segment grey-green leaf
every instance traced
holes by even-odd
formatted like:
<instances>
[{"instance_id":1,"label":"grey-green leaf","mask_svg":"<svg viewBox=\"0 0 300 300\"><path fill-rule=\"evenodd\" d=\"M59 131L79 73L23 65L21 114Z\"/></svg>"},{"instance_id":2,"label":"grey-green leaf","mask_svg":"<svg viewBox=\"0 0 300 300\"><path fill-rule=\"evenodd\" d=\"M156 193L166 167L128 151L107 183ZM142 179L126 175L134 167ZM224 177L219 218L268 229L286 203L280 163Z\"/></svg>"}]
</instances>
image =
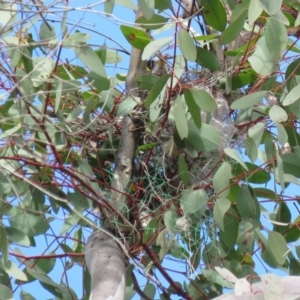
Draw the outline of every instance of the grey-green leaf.
<instances>
[{"instance_id":1,"label":"grey-green leaf","mask_svg":"<svg viewBox=\"0 0 300 300\"><path fill-rule=\"evenodd\" d=\"M271 55L272 60L276 65L278 62L281 58L286 48L288 41L287 30L284 24L283 24L274 18L270 17L268 18L267 18L265 34L266 42L266 44Z\"/></svg>"},{"instance_id":2,"label":"grey-green leaf","mask_svg":"<svg viewBox=\"0 0 300 300\"><path fill-rule=\"evenodd\" d=\"M210 125L206 124L203 123L200 129L193 123L189 123L188 125L189 131L188 135L187 140L190 144L198 150L207 152L215 150L220 148L221 146L221 138L219 133L215 128Z\"/></svg>"},{"instance_id":3,"label":"grey-green leaf","mask_svg":"<svg viewBox=\"0 0 300 300\"><path fill-rule=\"evenodd\" d=\"M183 140L183 139L188 137L188 125L185 110L183 106L182 99L183 98L179 97L175 100L174 107L174 119L177 131L181 139Z\"/></svg>"},{"instance_id":4,"label":"grey-green leaf","mask_svg":"<svg viewBox=\"0 0 300 300\"><path fill-rule=\"evenodd\" d=\"M196 61L197 53L197 51L193 40L189 33L184 29L182 28L180 28L178 35L178 44L182 52L184 57L189 61L193 61L192 62Z\"/></svg>"},{"instance_id":5,"label":"grey-green leaf","mask_svg":"<svg viewBox=\"0 0 300 300\"><path fill-rule=\"evenodd\" d=\"M232 108L230 109L244 109L252 107L258 103L266 96L267 92L265 91L258 91L260 92L255 92L248 95L244 96L237 100L232 103L230 107Z\"/></svg>"},{"instance_id":6,"label":"grey-green leaf","mask_svg":"<svg viewBox=\"0 0 300 300\"><path fill-rule=\"evenodd\" d=\"M283 106L287 106L290 105L300 99L300 84L298 84L290 91L284 99L282 103Z\"/></svg>"},{"instance_id":7,"label":"grey-green leaf","mask_svg":"<svg viewBox=\"0 0 300 300\"><path fill-rule=\"evenodd\" d=\"M269 115L271 120L276 123L279 123L287 121L288 117L288 116L285 110L281 107L277 105L273 105L269 111Z\"/></svg>"},{"instance_id":8,"label":"grey-green leaf","mask_svg":"<svg viewBox=\"0 0 300 300\"><path fill-rule=\"evenodd\" d=\"M200 90L199 90L192 88L191 90L194 100L199 107L203 110L207 112L213 112L217 109L217 105L216 102L212 96L205 90L204 89Z\"/></svg>"},{"instance_id":9,"label":"grey-green leaf","mask_svg":"<svg viewBox=\"0 0 300 300\"><path fill-rule=\"evenodd\" d=\"M218 227L224 232L224 217L226 213L229 209L231 205L231 203L228 199L224 198L218 198L216 202L215 201L214 211L213 209L214 220Z\"/></svg>"},{"instance_id":10,"label":"grey-green leaf","mask_svg":"<svg viewBox=\"0 0 300 300\"><path fill-rule=\"evenodd\" d=\"M256 45L256 47L254 52L248 59L253 69L259 74L263 76L268 76L272 74L275 70L277 65L273 63L272 57L268 49L266 42L265 36L264 36L259 39L259 40Z\"/></svg>"},{"instance_id":11,"label":"grey-green leaf","mask_svg":"<svg viewBox=\"0 0 300 300\"><path fill-rule=\"evenodd\" d=\"M246 165L242 159L241 158L237 151L234 149L229 148L225 148L224 151L226 154L227 155L232 158L239 163L247 170L248 170L247 166Z\"/></svg>"},{"instance_id":12,"label":"grey-green leaf","mask_svg":"<svg viewBox=\"0 0 300 300\"><path fill-rule=\"evenodd\" d=\"M231 170L231 166L229 163L225 162L221 164L214 176L213 181L213 187L219 198L226 198L230 192L230 187L229 189L230 182L231 176L232 178Z\"/></svg>"}]
</instances>

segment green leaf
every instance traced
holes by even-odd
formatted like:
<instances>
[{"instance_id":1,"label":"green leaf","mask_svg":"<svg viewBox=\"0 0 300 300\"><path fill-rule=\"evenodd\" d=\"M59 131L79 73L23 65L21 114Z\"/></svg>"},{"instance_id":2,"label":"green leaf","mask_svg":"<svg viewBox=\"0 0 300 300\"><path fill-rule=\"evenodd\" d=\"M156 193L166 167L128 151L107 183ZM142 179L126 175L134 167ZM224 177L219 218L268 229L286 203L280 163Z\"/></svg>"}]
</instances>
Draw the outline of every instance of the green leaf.
<instances>
[{"instance_id":1,"label":"green leaf","mask_svg":"<svg viewBox=\"0 0 300 300\"><path fill-rule=\"evenodd\" d=\"M218 198L215 203L213 212L214 220L218 227L224 232L225 232L224 221L224 217L226 213L229 209L231 207L231 203L228 199L224 198Z\"/></svg>"},{"instance_id":2,"label":"green leaf","mask_svg":"<svg viewBox=\"0 0 300 300\"><path fill-rule=\"evenodd\" d=\"M248 84L252 82L257 78L257 74L252 70L253 71L244 72L240 72L240 73L236 75L231 77L231 86L232 90L235 90L239 88L243 87Z\"/></svg>"},{"instance_id":3,"label":"green leaf","mask_svg":"<svg viewBox=\"0 0 300 300\"><path fill-rule=\"evenodd\" d=\"M104 10L106 14L111 14L113 13L113 9L115 4L115 0L108 0L104 2Z\"/></svg>"},{"instance_id":4,"label":"green leaf","mask_svg":"<svg viewBox=\"0 0 300 300\"><path fill-rule=\"evenodd\" d=\"M278 204L277 211L275 221L283 223L290 224L291 222L291 213L287 205L283 202L282 202ZM286 233L289 227L289 225L285 226L274 224L273 231L275 231L282 234Z\"/></svg>"},{"instance_id":5,"label":"green leaf","mask_svg":"<svg viewBox=\"0 0 300 300\"><path fill-rule=\"evenodd\" d=\"M225 162L221 164L214 176L213 181L213 185L215 192L218 196L220 198L226 198L230 192L229 185L230 187L230 180L232 176L231 171L231 166L229 163Z\"/></svg>"},{"instance_id":6,"label":"green leaf","mask_svg":"<svg viewBox=\"0 0 300 300\"><path fill-rule=\"evenodd\" d=\"M27 277L24 272L19 269L12 261L8 260L6 264L4 265L1 261L0 265L3 270L9 275L16 279L23 281L27 281Z\"/></svg>"},{"instance_id":7,"label":"green leaf","mask_svg":"<svg viewBox=\"0 0 300 300\"><path fill-rule=\"evenodd\" d=\"M173 38L171 37L166 37L162 38L154 40L147 44L147 45L144 49L142 56L142 60L147 60L150 58L167 45L172 42Z\"/></svg>"},{"instance_id":8,"label":"green leaf","mask_svg":"<svg viewBox=\"0 0 300 300\"><path fill-rule=\"evenodd\" d=\"M165 86L170 76L169 74L164 74L166 75L161 76L154 85L151 90L145 101L145 107L150 107L151 104L158 98Z\"/></svg>"},{"instance_id":9,"label":"green leaf","mask_svg":"<svg viewBox=\"0 0 300 300\"><path fill-rule=\"evenodd\" d=\"M246 165L248 169L248 172L245 172L245 171L240 164L236 164L232 171L232 173L236 178L237 176L240 180L244 180L250 183L261 184L268 183L271 179L269 172L268 172L254 164L248 163L250 162L245 162Z\"/></svg>"},{"instance_id":10,"label":"green leaf","mask_svg":"<svg viewBox=\"0 0 300 300\"><path fill-rule=\"evenodd\" d=\"M153 0L138 0L139 7L140 7L142 12L145 17L149 20L152 18L154 11L155 1Z\"/></svg>"},{"instance_id":11,"label":"green leaf","mask_svg":"<svg viewBox=\"0 0 300 300\"><path fill-rule=\"evenodd\" d=\"M23 212L22 214L19 214L10 218L10 226L14 228L21 231L26 235L29 237L31 237L43 234L49 229L49 224L44 217L40 216L37 216L30 213Z\"/></svg>"},{"instance_id":12,"label":"green leaf","mask_svg":"<svg viewBox=\"0 0 300 300\"><path fill-rule=\"evenodd\" d=\"M244 9L240 14L225 30L222 34L220 38L220 40L221 44L225 45L228 44L233 41L237 38L244 26L245 20L247 16L248 10L246 9Z\"/></svg>"},{"instance_id":13,"label":"green leaf","mask_svg":"<svg viewBox=\"0 0 300 300\"><path fill-rule=\"evenodd\" d=\"M183 139L188 137L188 125L184 108L181 97L177 97L173 106L174 119L177 131L181 139L183 140Z\"/></svg>"},{"instance_id":14,"label":"green leaf","mask_svg":"<svg viewBox=\"0 0 300 300\"><path fill-rule=\"evenodd\" d=\"M133 10L137 10L139 8L130 0L115 0L117 4L118 3L120 5Z\"/></svg>"},{"instance_id":15,"label":"green leaf","mask_svg":"<svg viewBox=\"0 0 300 300\"><path fill-rule=\"evenodd\" d=\"M258 151L257 146L253 138L251 137L250 137L246 139L245 143L246 149L246 153L250 159L253 164L256 160L258 156Z\"/></svg>"},{"instance_id":16,"label":"green leaf","mask_svg":"<svg viewBox=\"0 0 300 300\"><path fill-rule=\"evenodd\" d=\"M20 230L12 227L5 227L6 232L7 236L7 237L11 242L16 243L22 246L30 246L30 241L28 236L24 234L25 233Z\"/></svg>"},{"instance_id":17,"label":"green leaf","mask_svg":"<svg viewBox=\"0 0 300 300\"><path fill-rule=\"evenodd\" d=\"M72 122L72 121L76 120L76 119L82 112L82 108L79 106L76 107L71 111L66 119L66 122Z\"/></svg>"},{"instance_id":18,"label":"green leaf","mask_svg":"<svg viewBox=\"0 0 300 300\"><path fill-rule=\"evenodd\" d=\"M223 5L220 0L204 0L201 2L203 6L204 4L203 13L204 17L208 25L212 27L218 31L223 31L226 27L227 22L227 18L225 10Z\"/></svg>"},{"instance_id":19,"label":"green leaf","mask_svg":"<svg viewBox=\"0 0 300 300\"><path fill-rule=\"evenodd\" d=\"M283 101L282 104L284 106L290 105L300 99L300 83L294 87L286 96Z\"/></svg>"},{"instance_id":20,"label":"green leaf","mask_svg":"<svg viewBox=\"0 0 300 300\"><path fill-rule=\"evenodd\" d=\"M136 20L136 24L138 24L142 27L149 30L158 29L165 25L167 23L168 19L162 16L157 14L153 14L153 16L149 19L143 16L139 18Z\"/></svg>"},{"instance_id":21,"label":"green leaf","mask_svg":"<svg viewBox=\"0 0 300 300\"><path fill-rule=\"evenodd\" d=\"M281 157L283 163L283 167L284 173L291 174L299 178L300 178L300 159L298 155L294 153L285 153L287 154L283 154Z\"/></svg>"},{"instance_id":22,"label":"green leaf","mask_svg":"<svg viewBox=\"0 0 300 300\"><path fill-rule=\"evenodd\" d=\"M3 34L6 31L11 30L11 27L6 25L16 22L18 18L18 7L16 3L12 2L8 2L2 1L1 6L0 14L1 24L1 30L3 30Z\"/></svg>"},{"instance_id":23,"label":"green leaf","mask_svg":"<svg viewBox=\"0 0 300 300\"><path fill-rule=\"evenodd\" d=\"M180 199L180 204L184 214L193 214L199 211L199 215L203 215L205 211L208 199L206 194L204 190L202 189L198 189L200 190L185 190L182 194L181 198Z\"/></svg>"},{"instance_id":24,"label":"green leaf","mask_svg":"<svg viewBox=\"0 0 300 300\"><path fill-rule=\"evenodd\" d=\"M256 44L256 47L254 53L250 56L248 60L250 63L254 71L263 76L268 76L272 74L276 69L276 64L273 63L272 57L268 49L266 42L265 36L264 36L260 38Z\"/></svg>"},{"instance_id":25,"label":"green leaf","mask_svg":"<svg viewBox=\"0 0 300 300\"><path fill-rule=\"evenodd\" d=\"M180 178L182 181L184 185L184 186L188 186L190 182L190 176L188 168L186 163L185 160L184 156L181 153L178 158L178 169Z\"/></svg>"},{"instance_id":26,"label":"green leaf","mask_svg":"<svg viewBox=\"0 0 300 300\"><path fill-rule=\"evenodd\" d=\"M155 286L151 283L147 283L143 291L143 293L147 296L152 299L155 297L156 291L156 290Z\"/></svg>"},{"instance_id":27,"label":"green leaf","mask_svg":"<svg viewBox=\"0 0 300 300\"><path fill-rule=\"evenodd\" d=\"M260 5L259 0L250 0L249 8L248 11L248 15L249 25L252 26L257 19L261 14L263 10Z\"/></svg>"},{"instance_id":28,"label":"green leaf","mask_svg":"<svg viewBox=\"0 0 300 300\"><path fill-rule=\"evenodd\" d=\"M106 78L106 72L101 60L92 48L88 46L81 46L79 47L74 47L73 49L75 53L78 57L86 66L89 69L102 77Z\"/></svg>"},{"instance_id":29,"label":"green leaf","mask_svg":"<svg viewBox=\"0 0 300 300\"><path fill-rule=\"evenodd\" d=\"M124 99L120 104L117 111L117 116L125 116L129 114L138 104L140 99L136 99L132 97L127 97L129 98Z\"/></svg>"},{"instance_id":30,"label":"green leaf","mask_svg":"<svg viewBox=\"0 0 300 300\"><path fill-rule=\"evenodd\" d=\"M254 228L254 232L257 239L258 239L261 250L261 256L266 263L271 267L273 268L277 268L278 266L276 259L273 254L268 241L262 233L260 232L259 227L255 227L257 228Z\"/></svg>"},{"instance_id":31,"label":"green leaf","mask_svg":"<svg viewBox=\"0 0 300 300\"><path fill-rule=\"evenodd\" d=\"M202 124L201 128L196 127L196 125L192 123L188 123L189 132L188 135L187 139L188 143L189 143L198 150L208 152L219 149L221 146L221 140L219 132L213 127L210 125L206 124Z\"/></svg>"},{"instance_id":32,"label":"green leaf","mask_svg":"<svg viewBox=\"0 0 300 300\"><path fill-rule=\"evenodd\" d=\"M199 107L203 110L207 112L213 112L217 109L217 105L215 100L214 99L207 91L203 90L199 90L192 88L190 90L193 96L194 100Z\"/></svg>"},{"instance_id":33,"label":"green leaf","mask_svg":"<svg viewBox=\"0 0 300 300\"><path fill-rule=\"evenodd\" d=\"M13 298L13 294L11 290L9 288L2 284L0 284L0 294L1 300L11 300Z\"/></svg>"},{"instance_id":34,"label":"green leaf","mask_svg":"<svg viewBox=\"0 0 300 300\"><path fill-rule=\"evenodd\" d=\"M238 194L237 201L237 209L239 213L244 220L252 220L252 222L259 222L260 214L260 209L259 204L255 196L251 192L250 187L247 185L243 185L240 190Z\"/></svg>"},{"instance_id":35,"label":"green leaf","mask_svg":"<svg viewBox=\"0 0 300 300\"><path fill-rule=\"evenodd\" d=\"M150 42L150 38L148 34L144 31L140 29L134 28L136 27L131 27L123 25L121 25L120 28L123 34L126 39L130 44L131 45L136 48L139 49L143 50Z\"/></svg>"},{"instance_id":36,"label":"green leaf","mask_svg":"<svg viewBox=\"0 0 300 300\"><path fill-rule=\"evenodd\" d=\"M275 192L269 189L261 188L254 188L254 191L257 197L264 198L268 199L277 200L279 199L279 195L278 197Z\"/></svg>"},{"instance_id":37,"label":"green leaf","mask_svg":"<svg viewBox=\"0 0 300 300\"><path fill-rule=\"evenodd\" d=\"M188 107L190 113L196 126L199 128L201 127L201 115L199 107L194 100L193 95L189 89L184 89L184 95L185 101Z\"/></svg>"},{"instance_id":38,"label":"green leaf","mask_svg":"<svg viewBox=\"0 0 300 300\"><path fill-rule=\"evenodd\" d=\"M274 0L270 1L266 0L259 0L260 5L268 14L272 15L276 13L280 10L282 3L283 0Z\"/></svg>"},{"instance_id":39,"label":"green leaf","mask_svg":"<svg viewBox=\"0 0 300 300\"><path fill-rule=\"evenodd\" d=\"M247 165L246 165L240 157L240 156L236 150L235 149L225 148L224 150L225 154L232 158L239 163L248 171Z\"/></svg>"},{"instance_id":40,"label":"green leaf","mask_svg":"<svg viewBox=\"0 0 300 300\"><path fill-rule=\"evenodd\" d=\"M288 136L284 126L280 124L276 124L278 136L278 140L281 145L284 146L288 141Z\"/></svg>"},{"instance_id":41,"label":"green leaf","mask_svg":"<svg viewBox=\"0 0 300 300\"><path fill-rule=\"evenodd\" d=\"M169 232L174 232L174 230L176 223L176 219L178 218L175 212L171 210L169 210L165 212L164 217L164 223Z\"/></svg>"},{"instance_id":42,"label":"green leaf","mask_svg":"<svg viewBox=\"0 0 300 300\"><path fill-rule=\"evenodd\" d=\"M282 191L282 193L285 189L285 183L284 176L285 176L283 168L283 162L281 157L278 151L276 151L276 154L277 166L275 170L275 177L276 181L280 184Z\"/></svg>"},{"instance_id":43,"label":"green leaf","mask_svg":"<svg viewBox=\"0 0 300 300\"><path fill-rule=\"evenodd\" d=\"M121 62L122 62L122 56L117 53L119 52L108 49L105 49L106 54L105 56L105 60L104 60L106 64L111 64L115 65ZM98 56L99 56L97 52L97 51L101 52L100 53L104 51L102 49L95 51ZM105 63L101 60L103 64Z\"/></svg>"},{"instance_id":44,"label":"green leaf","mask_svg":"<svg viewBox=\"0 0 300 300\"><path fill-rule=\"evenodd\" d=\"M43 21L40 27L39 34L40 41L48 41L56 38L56 31L55 27L51 26L49 23L47 24L44 22ZM51 31L50 29L51 27Z\"/></svg>"},{"instance_id":45,"label":"green leaf","mask_svg":"<svg viewBox=\"0 0 300 300\"><path fill-rule=\"evenodd\" d=\"M155 0L155 9L159 9L157 10L161 11L172 8L172 4L171 0Z\"/></svg>"},{"instance_id":46,"label":"green leaf","mask_svg":"<svg viewBox=\"0 0 300 300\"><path fill-rule=\"evenodd\" d=\"M256 124L250 128L249 127L248 133L249 137L253 138L258 148L260 144L264 133L265 131L265 123L263 122L260 123Z\"/></svg>"},{"instance_id":47,"label":"green leaf","mask_svg":"<svg viewBox=\"0 0 300 300\"><path fill-rule=\"evenodd\" d=\"M59 111L61 98L62 92L62 85L61 81L59 81L56 89L55 104L55 110L54 110L56 114Z\"/></svg>"},{"instance_id":48,"label":"green leaf","mask_svg":"<svg viewBox=\"0 0 300 300\"><path fill-rule=\"evenodd\" d=\"M136 155L139 155L140 151L144 151L150 149L151 149L158 145L158 143L148 143L150 144L145 144L138 147L136 153Z\"/></svg>"},{"instance_id":49,"label":"green leaf","mask_svg":"<svg viewBox=\"0 0 300 300\"><path fill-rule=\"evenodd\" d=\"M197 53L195 45L193 40L189 33L184 29L182 28L180 28L178 35L178 44L182 52L184 57L189 61L196 61Z\"/></svg>"},{"instance_id":50,"label":"green leaf","mask_svg":"<svg viewBox=\"0 0 300 300\"><path fill-rule=\"evenodd\" d=\"M31 75L31 79L34 87L38 87L48 80L49 76L50 77L55 65L55 63L52 59L45 57L37 57L32 59L33 66L33 70Z\"/></svg>"},{"instance_id":51,"label":"green leaf","mask_svg":"<svg viewBox=\"0 0 300 300\"><path fill-rule=\"evenodd\" d=\"M9 247L7 236L6 230L1 226L0 227L0 248L2 256L1 258L4 265L8 262L9 252L8 245Z\"/></svg>"},{"instance_id":52,"label":"green leaf","mask_svg":"<svg viewBox=\"0 0 300 300\"><path fill-rule=\"evenodd\" d=\"M142 243L147 243L153 236L158 228L158 219L156 218L152 218L144 230L142 239Z\"/></svg>"},{"instance_id":53,"label":"green leaf","mask_svg":"<svg viewBox=\"0 0 300 300\"><path fill-rule=\"evenodd\" d=\"M286 49L286 48L288 41L287 30L284 24L283 24L277 20L271 17L270 17L268 18L267 18L265 34L266 42L266 44L271 55L272 61L276 64L278 63Z\"/></svg>"},{"instance_id":54,"label":"green leaf","mask_svg":"<svg viewBox=\"0 0 300 300\"><path fill-rule=\"evenodd\" d=\"M223 218L224 227L224 231L220 231L220 237L221 241L223 241L227 247L232 248L233 248L236 243L236 242L238 235L239 221L239 217L234 209L230 208L229 207L228 213L225 214Z\"/></svg>"},{"instance_id":55,"label":"green leaf","mask_svg":"<svg viewBox=\"0 0 300 300\"><path fill-rule=\"evenodd\" d=\"M293 60L288 66L286 70L285 76L286 86L288 91L292 91L290 90L299 84L300 84L300 58L296 58L298 59Z\"/></svg>"},{"instance_id":56,"label":"green leaf","mask_svg":"<svg viewBox=\"0 0 300 300\"><path fill-rule=\"evenodd\" d=\"M260 92L255 92L251 94L244 96L237 100L232 103L230 107L232 108L230 109L244 109L252 107L258 103L266 96L267 92L265 91L258 91Z\"/></svg>"},{"instance_id":57,"label":"green leaf","mask_svg":"<svg viewBox=\"0 0 300 300\"><path fill-rule=\"evenodd\" d=\"M287 121L288 117L288 116L285 110L281 107L277 105L273 105L269 111L269 115L271 120L276 123L279 123Z\"/></svg>"},{"instance_id":58,"label":"green leaf","mask_svg":"<svg viewBox=\"0 0 300 300\"><path fill-rule=\"evenodd\" d=\"M220 64L218 59L217 59L216 55L211 52L201 47L197 46L196 45L197 53L197 57L196 62L200 65L205 68L207 68L212 71L217 71L221 70Z\"/></svg>"},{"instance_id":59,"label":"green leaf","mask_svg":"<svg viewBox=\"0 0 300 300\"><path fill-rule=\"evenodd\" d=\"M286 259L287 252L288 250L285 239L284 238L280 233L274 231L270 231L268 234L268 243L271 250L275 258L279 265L283 265Z\"/></svg>"}]
</instances>

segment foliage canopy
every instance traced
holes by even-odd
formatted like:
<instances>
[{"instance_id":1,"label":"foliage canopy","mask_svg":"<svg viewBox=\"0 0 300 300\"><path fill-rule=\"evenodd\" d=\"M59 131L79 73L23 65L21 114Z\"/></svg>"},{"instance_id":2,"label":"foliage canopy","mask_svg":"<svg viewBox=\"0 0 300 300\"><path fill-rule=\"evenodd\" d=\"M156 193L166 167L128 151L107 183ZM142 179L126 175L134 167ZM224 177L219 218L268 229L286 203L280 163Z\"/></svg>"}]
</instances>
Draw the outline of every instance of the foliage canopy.
<instances>
[{"instance_id":1,"label":"foliage canopy","mask_svg":"<svg viewBox=\"0 0 300 300\"><path fill-rule=\"evenodd\" d=\"M30 286L37 282L55 299L89 299L91 278L84 262L85 243L93 229L103 227L107 219L119 229L125 228L130 233L131 243L126 245L118 233L114 236L122 245L126 263L126 300L137 295L143 299L213 299L234 285L218 273L217 268L224 267L237 277L255 281L261 270L281 269L290 275L300 275L299 221L299 197L295 191L300 184L300 135L299 130L300 108L300 5L298 0L203 0L199 1L143 0L112 0L74 8L69 1L31 1L0 1L0 96L0 274L0 299L36 299ZM148 72L134 74L131 85L140 92L132 94L127 85L131 46L141 51L139 64L151 59L168 65L169 73L161 76ZM121 164L118 156L121 151L130 152L132 147L134 154L127 183L120 192L115 185L115 168ZM95 31L79 14L84 11L117 28L112 34L102 25ZM134 22L117 17L119 6L123 7L122 16L137 9L138 5L142 14ZM134 143L122 149L122 133L125 127L134 134ZM91 36L102 36L104 40L96 45L90 42ZM81 279L81 287L71 279L75 272Z\"/></svg>"}]
</instances>

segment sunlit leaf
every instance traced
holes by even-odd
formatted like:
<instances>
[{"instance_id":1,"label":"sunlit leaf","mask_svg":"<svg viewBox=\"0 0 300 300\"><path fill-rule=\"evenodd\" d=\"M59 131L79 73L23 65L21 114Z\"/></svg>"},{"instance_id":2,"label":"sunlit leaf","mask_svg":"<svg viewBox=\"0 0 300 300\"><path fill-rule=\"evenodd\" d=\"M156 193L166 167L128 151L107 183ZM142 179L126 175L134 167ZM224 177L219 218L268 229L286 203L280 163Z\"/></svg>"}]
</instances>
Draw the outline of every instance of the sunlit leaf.
<instances>
[{"instance_id":1,"label":"sunlit leaf","mask_svg":"<svg viewBox=\"0 0 300 300\"><path fill-rule=\"evenodd\" d=\"M231 166L229 163L225 162L221 164L214 176L213 181L213 186L215 191L218 195L219 198L226 198L230 192L229 188L230 182L231 176L232 178L231 170Z\"/></svg>"},{"instance_id":2,"label":"sunlit leaf","mask_svg":"<svg viewBox=\"0 0 300 300\"><path fill-rule=\"evenodd\" d=\"M247 170L248 170L247 166L246 165L242 159L241 158L237 151L235 149L225 148L224 150L225 154L232 158L239 163Z\"/></svg>"},{"instance_id":3,"label":"sunlit leaf","mask_svg":"<svg viewBox=\"0 0 300 300\"><path fill-rule=\"evenodd\" d=\"M267 93L266 91L261 91L259 92L251 93L251 94L244 96L237 100L232 103L231 106L232 109L245 109L251 107L260 102Z\"/></svg>"},{"instance_id":4,"label":"sunlit leaf","mask_svg":"<svg viewBox=\"0 0 300 300\"><path fill-rule=\"evenodd\" d=\"M288 40L287 34L287 30L284 24L281 23L275 19L271 17L267 18L265 34L266 40L266 44L271 55L272 59L275 64L279 61L283 54L286 48Z\"/></svg>"},{"instance_id":5,"label":"sunlit leaf","mask_svg":"<svg viewBox=\"0 0 300 300\"><path fill-rule=\"evenodd\" d=\"M154 8L155 2L154 0L138 0L138 3L140 7L143 14L148 20L152 18L154 12Z\"/></svg>"},{"instance_id":6,"label":"sunlit leaf","mask_svg":"<svg viewBox=\"0 0 300 300\"><path fill-rule=\"evenodd\" d=\"M180 28L178 35L178 44L185 58L190 61L195 61L196 59L197 53L195 45L193 40L189 33L184 29L182 28Z\"/></svg>"},{"instance_id":7,"label":"sunlit leaf","mask_svg":"<svg viewBox=\"0 0 300 300\"><path fill-rule=\"evenodd\" d=\"M270 1L266 0L259 0L259 2L261 6L268 14L272 15L276 13L280 10L282 4L282 0L274 0Z\"/></svg>"},{"instance_id":8,"label":"sunlit leaf","mask_svg":"<svg viewBox=\"0 0 300 300\"><path fill-rule=\"evenodd\" d=\"M226 212L227 212L231 205L231 202L225 198L218 198L216 202L215 202L213 214L214 214L214 218L215 222L220 229L224 232L225 231L224 226L224 217Z\"/></svg>"},{"instance_id":9,"label":"sunlit leaf","mask_svg":"<svg viewBox=\"0 0 300 300\"><path fill-rule=\"evenodd\" d=\"M265 37L261 37L263 38L260 38L256 45L256 48L254 52L248 59L253 69L259 74L263 76L268 76L272 74L275 70L276 66L273 61L270 53L267 46Z\"/></svg>"},{"instance_id":10,"label":"sunlit leaf","mask_svg":"<svg viewBox=\"0 0 300 300\"><path fill-rule=\"evenodd\" d=\"M273 105L270 110L269 113L270 118L273 122L278 123L284 122L287 121L288 117L288 116L285 110L281 107L277 105Z\"/></svg>"},{"instance_id":11,"label":"sunlit leaf","mask_svg":"<svg viewBox=\"0 0 300 300\"><path fill-rule=\"evenodd\" d=\"M259 0L250 0L249 8L248 11L248 15L249 25L251 26L261 14L263 10L260 5Z\"/></svg>"}]
</instances>

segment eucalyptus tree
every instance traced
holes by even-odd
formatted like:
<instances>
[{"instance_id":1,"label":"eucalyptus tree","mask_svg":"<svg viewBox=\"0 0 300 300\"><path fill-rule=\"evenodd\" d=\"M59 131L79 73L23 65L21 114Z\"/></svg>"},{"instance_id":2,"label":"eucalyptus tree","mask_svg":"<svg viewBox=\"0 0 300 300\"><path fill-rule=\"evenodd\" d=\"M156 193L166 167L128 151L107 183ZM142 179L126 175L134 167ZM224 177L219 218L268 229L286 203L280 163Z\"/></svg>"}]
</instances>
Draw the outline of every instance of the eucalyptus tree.
<instances>
[{"instance_id":1,"label":"eucalyptus tree","mask_svg":"<svg viewBox=\"0 0 300 300\"><path fill-rule=\"evenodd\" d=\"M33 1L0 1L1 40L0 86L1 90L0 183L1 226L0 299L40 299L36 283L56 299L122 300L136 298L151 299L236 299L255 296L259 299L298 299L300 292L295 285L300 271L298 197L295 187L300 184L299 120L300 116L300 30L299 3L295 0L175 0L113 0L77 7L68 1L41 2ZM289 276L282 278L270 273L276 268ZM97 30L90 25L91 15L98 24ZM230 294L224 295L226 289L234 289Z\"/></svg>"}]
</instances>

